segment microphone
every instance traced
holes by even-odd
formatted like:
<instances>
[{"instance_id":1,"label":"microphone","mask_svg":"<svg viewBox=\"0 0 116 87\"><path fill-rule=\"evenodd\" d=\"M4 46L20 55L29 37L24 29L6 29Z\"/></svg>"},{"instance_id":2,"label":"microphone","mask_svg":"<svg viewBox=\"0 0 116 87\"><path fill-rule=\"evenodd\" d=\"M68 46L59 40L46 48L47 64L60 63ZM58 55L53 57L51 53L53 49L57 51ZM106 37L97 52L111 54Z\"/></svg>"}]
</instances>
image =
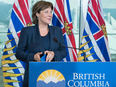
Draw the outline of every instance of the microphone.
<instances>
[{"instance_id":1,"label":"microphone","mask_svg":"<svg viewBox=\"0 0 116 87\"><path fill-rule=\"evenodd\" d=\"M62 45L59 43L57 38L55 37L54 36L53 41L56 42L59 46L63 47L68 48L81 50L84 54L84 60L86 63L86 59L85 52L84 51L78 48L70 47Z\"/></svg>"}]
</instances>

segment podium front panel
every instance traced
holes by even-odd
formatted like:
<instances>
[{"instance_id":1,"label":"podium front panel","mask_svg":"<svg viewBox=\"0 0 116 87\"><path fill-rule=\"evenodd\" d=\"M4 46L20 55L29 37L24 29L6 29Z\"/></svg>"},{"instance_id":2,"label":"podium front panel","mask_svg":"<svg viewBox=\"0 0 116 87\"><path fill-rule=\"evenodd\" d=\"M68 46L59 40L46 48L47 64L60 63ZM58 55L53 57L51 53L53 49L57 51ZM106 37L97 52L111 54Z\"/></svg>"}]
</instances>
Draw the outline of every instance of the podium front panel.
<instances>
[{"instance_id":1,"label":"podium front panel","mask_svg":"<svg viewBox=\"0 0 116 87\"><path fill-rule=\"evenodd\" d=\"M29 87L116 87L116 63L114 62L30 62L29 65Z\"/></svg>"}]
</instances>

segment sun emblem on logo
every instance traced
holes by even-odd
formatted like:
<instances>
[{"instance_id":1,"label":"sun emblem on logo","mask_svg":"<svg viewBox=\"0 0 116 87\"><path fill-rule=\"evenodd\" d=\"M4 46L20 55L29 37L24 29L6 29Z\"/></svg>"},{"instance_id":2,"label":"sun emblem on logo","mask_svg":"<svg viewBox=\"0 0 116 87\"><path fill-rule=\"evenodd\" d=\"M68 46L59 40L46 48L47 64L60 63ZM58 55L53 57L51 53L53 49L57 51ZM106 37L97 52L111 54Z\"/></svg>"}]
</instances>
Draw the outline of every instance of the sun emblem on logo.
<instances>
[{"instance_id":1,"label":"sun emblem on logo","mask_svg":"<svg viewBox=\"0 0 116 87\"><path fill-rule=\"evenodd\" d=\"M70 35L72 34L72 31L70 30L70 26L68 26L68 24L65 20L64 25L64 27L67 34Z\"/></svg>"},{"instance_id":2,"label":"sun emblem on logo","mask_svg":"<svg viewBox=\"0 0 116 87\"><path fill-rule=\"evenodd\" d=\"M49 69L51 70L47 70L41 73L38 78L37 81L37 83L36 87L57 87L57 85L60 87L65 87L65 79L63 75L58 71L57 70Z\"/></svg>"},{"instance_id":3,"label":"sun emblem on logo","mask_svg":"<svg viewBox=\"0 0 116 87\"><path fill-rule=\"evenodd\" d=\"M101 28L102 30L106 38L107 38L106 26L103 24L102 23Z\"/></svg>"}]
</instances>

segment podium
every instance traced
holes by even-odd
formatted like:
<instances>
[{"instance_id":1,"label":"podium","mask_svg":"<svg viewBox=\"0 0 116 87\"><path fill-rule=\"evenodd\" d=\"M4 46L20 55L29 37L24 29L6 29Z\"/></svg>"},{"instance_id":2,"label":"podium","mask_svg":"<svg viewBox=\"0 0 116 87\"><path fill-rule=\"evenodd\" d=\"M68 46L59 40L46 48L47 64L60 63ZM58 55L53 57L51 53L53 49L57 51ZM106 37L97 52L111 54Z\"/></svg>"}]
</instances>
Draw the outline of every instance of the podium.
<instances>
[{"instance_id":1,"label":"podium","mask_svg":"<svg viewBox=\"0 0 116 87\"><path fill-rule=\"evenodd\" d=\"M29 65L29 87L116 87L116 62L30 62Z\"/></svg>"}]
</instances>

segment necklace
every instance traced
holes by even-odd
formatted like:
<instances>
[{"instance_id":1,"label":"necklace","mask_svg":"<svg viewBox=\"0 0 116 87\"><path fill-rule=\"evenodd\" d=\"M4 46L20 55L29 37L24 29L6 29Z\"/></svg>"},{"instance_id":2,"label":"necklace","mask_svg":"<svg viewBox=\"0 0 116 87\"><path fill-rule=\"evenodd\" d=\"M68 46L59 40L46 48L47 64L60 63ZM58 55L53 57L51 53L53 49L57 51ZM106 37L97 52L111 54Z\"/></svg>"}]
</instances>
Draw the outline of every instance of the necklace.
<instances>
[{"instance_id":1,"label":"necklace","mask_svg":"<svg viewBox=\"0 0 116 87\"><path fill-rule=\"evenodd\" d=\"M47 29L43 29L41 28L40 30L39 26L38 26L40 33L47 34L49 31L48 27Z\"/></svg>"}]
</instances>

